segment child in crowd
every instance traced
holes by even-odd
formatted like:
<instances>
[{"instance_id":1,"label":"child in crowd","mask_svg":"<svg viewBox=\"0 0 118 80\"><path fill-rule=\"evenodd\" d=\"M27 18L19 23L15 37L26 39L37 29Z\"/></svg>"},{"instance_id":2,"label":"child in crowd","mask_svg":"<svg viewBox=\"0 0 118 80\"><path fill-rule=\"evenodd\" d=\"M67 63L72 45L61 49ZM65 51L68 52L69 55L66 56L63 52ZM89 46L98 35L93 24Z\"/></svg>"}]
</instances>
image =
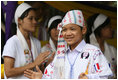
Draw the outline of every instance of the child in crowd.
<instances>
[{"instance_id":1,"label":"child in crowd","mask_svg":"<svg viewBox=\"0 0 118 80\"><path fill-rule=\"evenodd\" d=\"M70 10L72 11L68 11L62 21L58 26L59 32L58 38L58 42L57 51L54 59L46 68L44 72L43 78L52 79L90 79L103 78L107 78L113 75L111 70L108 64L108 62L106 58L104 56L100 49L90 44L88 44L84 41L83 37L85 34L87 30L84 19L82 12L79 10ZM34 74L29 72L29 75L36 75ZM68 46L68 47L65 46L69 45Z\"/></svg>"}]
</instances>

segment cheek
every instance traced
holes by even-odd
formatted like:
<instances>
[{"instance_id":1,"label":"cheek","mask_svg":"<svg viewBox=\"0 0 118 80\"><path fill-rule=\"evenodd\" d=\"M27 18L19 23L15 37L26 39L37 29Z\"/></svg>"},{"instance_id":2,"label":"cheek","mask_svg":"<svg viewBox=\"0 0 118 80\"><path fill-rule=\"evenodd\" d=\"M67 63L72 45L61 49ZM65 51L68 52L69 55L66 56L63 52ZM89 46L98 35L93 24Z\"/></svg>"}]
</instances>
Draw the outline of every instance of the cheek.
<instances>
[{"instance_id":1,"label":"cheek","mask_svg":"<svg viewBox=\"0 0 118 80\"><path fill-rule=\"evenodd\" d=\"M74 36L76 40L82 40L83 38L83 37L82 33L73 33L76 35Z\"/></svg>"},{"instance_id":2,"label":"cheek","mask_svg":"<svg viewBox=\"0 0 118 80\"><path fill-rule=\"evenodd\" d=\"M112 33L112 31L107 29L107 30L102 31L102 35L111 35Z\"/></svg>"},{"instance_id":3,"label":"cheek","mask_svg":"<svg viewBox=\"0 0 118 80\"><path fill-rule=\"evenodd\" d=\"M63 32L62 33L63 38L65 38L65 34L67 33Z\"/></svg>"},{"instance_id":4,"label":"cheek","mask_svg":"<svg viewBox=\"0 0 118 80\"><path fill-rule=\"evenodd\" d=\"M54 33L53 29L50 31L51 35L54 35Z\"/></svg>"},{"instance_id":5,"label":"cheek","mask_svg":"<svg viewBox=\"0 0 118 80\"><path fill-rule=\"evenodd\" d=\"M51 31L51 37L53 37L53 33Z\"/></svg>"},{"instance_id":6,"label":"cheek","mask_svg":"<svg viewBox=\"0 0 118 80\"><path fill-rule=\"evenodd\" d=\"M29 21L25 20L24 22L23 20L22 26L29 27L31 26L31 23Z\"/></svg>"},{"instance_id":7,"label":"cheek","mask_svg":"<svg viewBox=\"0 0 118 80\"><path fill-rule=\"evenodd\" d=\"M54 31L49 32L51 33L51 37L53 38L57 38L54 36L56 35Z\"/></svg>"}]
</instances>

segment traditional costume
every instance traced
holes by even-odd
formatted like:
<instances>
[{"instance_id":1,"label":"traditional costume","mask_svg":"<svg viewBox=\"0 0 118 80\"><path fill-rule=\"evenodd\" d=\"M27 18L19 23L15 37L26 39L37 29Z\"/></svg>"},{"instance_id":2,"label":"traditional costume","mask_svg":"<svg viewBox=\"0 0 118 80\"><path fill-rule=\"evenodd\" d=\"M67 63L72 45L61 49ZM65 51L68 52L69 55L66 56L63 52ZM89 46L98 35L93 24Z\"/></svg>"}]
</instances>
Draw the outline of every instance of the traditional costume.
<instances>
[{"instance_id":1,"label":"traditional costume","mask_svg":"<svg viewBox=\"0 0 118 80\"><path fill-rule=\"evenodd\" d=\"M71 51L69 45L67 49L66 45L67 47L67 43L65 42L63 37L61 33L62 29L62 27L66 25L71 23L76 24L81 27L84 27L85 23L84 22L84 18L82 12L79 10L73 10L68 12L67 12L61 23L58 25L58 29L60 30L59 34L57 50L56 55L52 63L47 66L44 73L43 78L54 79L78 79L80 74L83 73L85 73L89 79L104 78L109 78L107 77L112 76L112 72L108 64L108 62L106 58L104 56L100 49L92 45L88 44L83 40L79 43L73 51Z\"/></svg>"}]
</instances>

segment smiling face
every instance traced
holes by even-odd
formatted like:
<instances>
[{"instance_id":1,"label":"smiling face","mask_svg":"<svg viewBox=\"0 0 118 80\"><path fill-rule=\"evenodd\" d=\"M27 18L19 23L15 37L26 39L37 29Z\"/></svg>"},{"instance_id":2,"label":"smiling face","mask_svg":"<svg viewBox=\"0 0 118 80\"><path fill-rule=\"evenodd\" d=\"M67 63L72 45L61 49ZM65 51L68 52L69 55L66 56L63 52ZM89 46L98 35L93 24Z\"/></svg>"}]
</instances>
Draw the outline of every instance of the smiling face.
<instances>
[{"instance_id":1,"label":"smiling face","mask_svg":"<svg viewBox=\"0 0 118 80\"><path fill-rule=\"evenodd\" d=\"M75 24L68 24L64 26L63 26L62 30L62 34L64 38L64 40L69 44L67 45L73 46L73 45L77 46L83 39L83 36L86 32L86 27L83 27L81 31L81 29L80 26L79 26Z\"/></svg>"},{"instance_id":2,"label":"smiling face","mask_svg":"<svg viewBox=\"0 0 118 80\"><path fill-rule=\"evenodd\" d=\"M32 11L29 11L28 16L23 19L24 20L20 19L19 20L20 28L22 28L22 30L29 32L34 32L37 24L35 11L34 10L30 10Z\"/></svg>"},{"instance_id":3,"label":"smiling face","mask_svg":"<svg viewBox=\"0 0 118 80\"><path fill-rule=\"evenodd\" d=\"M53 30L52 28L50 32L52 40L57 41L58 41L58 38L59 30L56 29L58 28L53 28Z\"/></svg>"}]
</instances>

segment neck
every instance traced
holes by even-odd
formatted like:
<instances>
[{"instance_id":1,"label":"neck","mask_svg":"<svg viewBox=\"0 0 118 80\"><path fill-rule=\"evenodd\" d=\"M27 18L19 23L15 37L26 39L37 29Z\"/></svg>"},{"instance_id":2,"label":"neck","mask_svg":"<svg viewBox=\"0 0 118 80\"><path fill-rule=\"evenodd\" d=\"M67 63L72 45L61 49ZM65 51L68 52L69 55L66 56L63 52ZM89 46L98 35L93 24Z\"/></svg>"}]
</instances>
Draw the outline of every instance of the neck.
<instances>
[{"instance_id":1,"label":"neck","mask_svg":"<svg viewBox=\"0 0 118 80\"><path fill-rule=\"evenodd\" d=\"M77 43L70 45L70 49L73 50L77 47L76 46L81 42L79 40Z\"/></svg>"},{"instance_id":2,"label":"neck","mask_svg":"<svg viewBox=\"0 0 118 80\"><path fill-rule=\"evenodd\" d=\"M30 40L29 34L30 33L20 28L19 29L23 35L27 42L27 40Z\"/></svg>"}]
</instances>

